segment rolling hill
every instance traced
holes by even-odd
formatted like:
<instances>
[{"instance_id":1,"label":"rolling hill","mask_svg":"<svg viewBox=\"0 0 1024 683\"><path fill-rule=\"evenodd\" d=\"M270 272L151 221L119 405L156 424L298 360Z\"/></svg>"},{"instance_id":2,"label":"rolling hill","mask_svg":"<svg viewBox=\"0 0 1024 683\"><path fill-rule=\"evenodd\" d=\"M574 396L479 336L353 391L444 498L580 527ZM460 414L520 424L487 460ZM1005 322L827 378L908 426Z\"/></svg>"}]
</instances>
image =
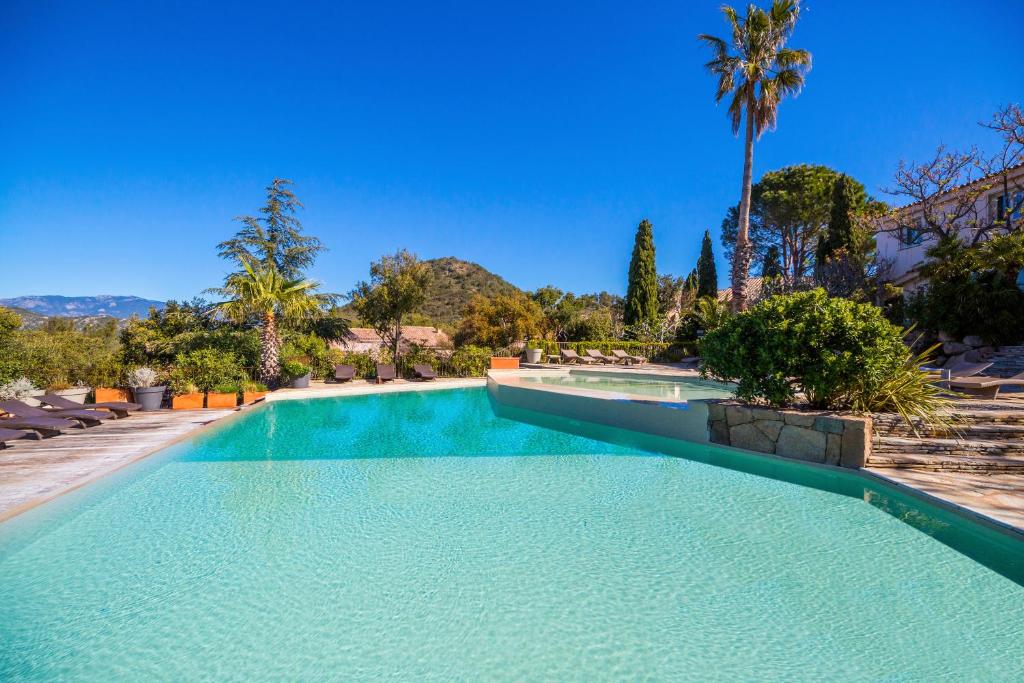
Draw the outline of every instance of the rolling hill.
<instances>
[{"instance_id":1,"label":"rolling hill","mask_svg":"<svg viewBox=\"0 0 1024 683\"><path fill-rule=\"evenodd\" d=\"M454 323L460 319L462 310L477 293L489 297L501 293L515 292L520 290L504 279L475 263L466 261L453 257L445 257L424 261L430 267L433 277L427 292L427 299L421 313L436 324Z\"/></svg>"}]
</instances>

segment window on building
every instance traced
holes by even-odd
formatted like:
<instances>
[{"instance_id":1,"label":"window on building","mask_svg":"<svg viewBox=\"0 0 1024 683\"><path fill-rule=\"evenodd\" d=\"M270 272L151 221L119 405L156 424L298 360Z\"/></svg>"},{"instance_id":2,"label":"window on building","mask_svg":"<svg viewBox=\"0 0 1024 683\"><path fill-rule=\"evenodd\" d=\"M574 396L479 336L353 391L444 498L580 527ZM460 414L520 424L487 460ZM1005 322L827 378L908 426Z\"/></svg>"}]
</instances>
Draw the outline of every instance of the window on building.
<instances>
[{"instance_id":1,"label":"window on building","mask_svg":"<svg viewBox=\"0 0 1024 683\"><path fill-rule=\"evenodd\" d=\"M905 246L912 246L921 244L924 240L925 232L920 226L906 225L901 225L899 235L901 244Z\"/></svg>"},{"instance_id":2,"label":"window on building","mask_svg":"<svg viewBox=\"0 0 1024 683\"><path fill-rule=\"evenodd\" d=\"M1007 220L1008 215L1015 221L1020 220L1024 211L1024 192L1017 192L1011 196L1010 194L1003 194L996 197L996 220L1001 221Z\"/></svg>"}]
</instances>

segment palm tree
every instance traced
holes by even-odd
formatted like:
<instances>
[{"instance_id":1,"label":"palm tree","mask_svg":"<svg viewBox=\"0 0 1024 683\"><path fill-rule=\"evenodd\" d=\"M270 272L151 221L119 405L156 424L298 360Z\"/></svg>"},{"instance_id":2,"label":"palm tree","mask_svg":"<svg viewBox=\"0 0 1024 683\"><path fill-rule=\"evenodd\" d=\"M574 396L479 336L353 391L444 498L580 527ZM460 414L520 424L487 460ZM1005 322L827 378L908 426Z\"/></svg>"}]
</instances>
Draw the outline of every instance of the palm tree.
<instances>
[{"instance_id":1,"label":"palm tree","mask_svg":"<svg viewBox=\"0 0 1024 683\"><path fill-rule=\"evenodd\" d=\"M315 292L320 283L302 279L289 279L280 274L276 268L246 260L241 263L244 271L229 276L223 287L208 290L229 299L212 305L212 309L238 321L244 321L256 316L259 321L261 350L260 354L259 381L272 386L276 385L280 370L278 321L291 320L318 315L337 298L333 295Z\"/></svg>"},{"instance_id":2,"label":"palm tree","mask_svg":"<svg viewBox=\"0 0 1024 683\"><path fill-rule=\"evenodd\" d=\"M738 134L745 113L745 153L738 230L732 265L732 304L734 312L747 309L746 287L752 253L749 236L749 223L754 141L767 129L774 129L777 118L777 107L784 97L797 94L804 84L805 72L810 69L811 55L807 50L785 48L799 15L799 0L773 0L771 7L766 11L752 4L748 6L745 17L740 17L734 8L725 5L722 9L732 33L728 41L705 33L697 37L713 49L713 58L704 66L719 78L715 102L720 102L727 94L732 94L728 112L734 134Z\"/></svg>"}]
</instances>

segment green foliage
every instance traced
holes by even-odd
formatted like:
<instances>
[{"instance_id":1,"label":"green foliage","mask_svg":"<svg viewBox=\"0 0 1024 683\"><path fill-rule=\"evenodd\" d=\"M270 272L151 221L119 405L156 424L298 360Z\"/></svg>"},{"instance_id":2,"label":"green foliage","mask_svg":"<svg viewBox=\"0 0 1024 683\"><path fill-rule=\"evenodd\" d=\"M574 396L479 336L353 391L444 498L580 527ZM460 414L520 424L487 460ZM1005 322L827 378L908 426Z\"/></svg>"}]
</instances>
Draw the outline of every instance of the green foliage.
<instances>
[{"instance_id":1,"label":"green foliage","mask_svg":"<svg viewBox=\"0 0 1024 683\"><path fill-rule=\"evenodd\" d=\"M542 335L545 322L543 311L538 303L521 292L511 294L501 294L489 299L477 296L466 310L455 336L455 343L460 346L470 344L495 348L505 347L528 338Z\"/></svg>"},{"instance_id":2,"label":"green foliage","mask_svg":"<svg viewBox=\"0 0 1024 683\"><path fill-rule=\"evenodd\" d=\"M658 314L658 282L655 261L655 250L653 240L653 228L649 220L645 219L638 225L629 268L628 283L624 311L624 324L628 326L637 324L643 321L655 322Z\"/></svg>"},{"instance_id":3,"label":"green foliage","mask_svg":"<svg viewBox=\"0 0 1024 683\"><path fill-rule=\"evenodd\" d=\"M492 354L491 349L470 344L456 349L449 360L452 375L463 377L480 377L486 375Z\"/></svg>"},{"instance_id":4,"label":"green foliage","mask_svg":"<svg viewBox=\"0 0 1024 683\"><path fill-rule=\"evenodd\" d=\"M301 361L296 359L288 360L281 363L281 379L286 382L299 378L311 373L312 369L310 365Z\"/></svg>"},{"instance_id":5,"label":"green foliage","mask_svg":"<svg viewBox=\"0 0 1024 683\"><path fill-rule=\"evenodd\" d=\"M711 297L701 297L696 301L693 309L682 317L676 330L676 342L681 343L692 343L699 339L702 335L718 328L727 320L730 315L729 307L723 302Z\"/></svg>"},{"instance_id":6,"label":"green foliage","mask_svg":"<svg viewBox=\"0 0 1024 683\"><path fill-rule=\"evenodd\" d=\"M241 383L241 391L248 392L264 392L268 391L268 385L250 380L247 380Z\"/></svg>"},{"instance_id":7,"label":"green foliage","mask_svg":"<svg viewBox=\"0 0 1024 683\"><path fill-rule=\"evenodd\" d=\"M697 263L697 297L709 297L718 298L718 284L717 271L714 259L713 248L710 232L706 230L702 242L701 253Z\"/></svg>"},{"instance_id":8,"label":"green foliage","mask_svg":"<svg viewBox=\"0 0 1024 683\"><path fill-rule=\"evenodd\" d=\"M861 375L855 389L851 392L850 407L857 412L896 413L918 434L921 422L936 427L946 432L955 432L954 404L947 390L941 388L935 383L934 376L923 368L931 359L939 345L935 344L916 355L908 351L904 363L895 369L889 369L877 364Z\"/></svg>"},{"instance_id":9,"label":"green foliage","mask_svg":"<svg viewBox=\"0 0 1024 683\"><path fill-rule=\"evenodd\" d=\"M116 340L92 337L76 331L49 333L43 330L17 330L7 334L0 342L0 383L23 376L42 388L58 390L77 385L102 386L95 383L109 370L123 380L123 369L116 359Z\"/></svg>"},{"instance_id":10,"label":"green foliage","mask_svg":"<svg viewBox=\"0 0 1024 683\"><path fill-rule=\"evenodd\" d=\"M782 273L787 282L799 284L813 272L819 238L825 231L833 213L834 187L841 178L845 179L844 197L849 201L850 210L846 214L868 211L880 204L869 197L861 183L828 167L820 165L798 164L765 173L751 188L750 237L755 258L764 263L770 249L774 247L780 255ZM727 256L731 258L738 230L738 207L731 207L722 223L722 242Z\"/></svg>"},{"instance_id":11,"label":"green foliage","mask_svg":"<svg viewBox=\"0 0 1024 683\"><path fill-rule=\"evenodd\" d=\"M849 408L857 395L866 393L865 378L889 378L904 366L908 354L900 328L887 321L879 308L827 296L823 289L775 296L761 302L746 312L730 318L703 339L699 347L704 361L701 374L737 383L737 396L746 400L764 400L773 405L793 403L797 391L803 392L811 406L818 408Z\"/></svg>"},{"instance_id":12,"label":"green foliage","mask_svg":"<svg viewBox=\"0 0 1024 683\"><path fill-rule=\"evenodd\" d=\"M500 294L512 294L520 290L499 276L486 270L478 264L451 257L426 260L422 262L428 273L424 290L424 301L417 311L424 316L423 322L409 322L405 324L445 325L457 323L463 311L475 296L491 298Z\"/></svg>"},{"instance_id":13,"label":"green foliage","mask_svg":"<svg viewBox=\"0 0 1024 683\"><path fill-rule=\"evenodd\" d=\"M576 351L580 356L585 355L587 349L595 349L606 355L610 355L612 350L622 350L632 355L640 355L652 360L664 360L666 354L673 345L669 343L631 341L625 340L594 340L563 343L560 348L558 343L547 340L537 340L534 348L542 348L544 355L558 355L561 347Z\"/></svg>"},{"instance_id":14,"label":"green foliage","mask_svg":"<svg viewBox=\"0 0 1024 683\"><path fill-rule=\"evenodd\" d=\"M403 249L392 255L387 255L370 265L370 281L361 281L351 293L352 304L360 319L372 327L387 342L393 357L398 357L400 348L401 328L408 316L418 311L426 299L426 289L431 279L431 270L413 254Z\"/></svg>"},{"instance_id":15,"label":"green foliage","mask_svg":"<svg viewBox=\"0 0 1024 683\"><path fill-rule=\"evenodd\" d=\"M151 309L146 319L131 318L120 332L122 360L129 365L144 365L162 368L170 367L177 355L208 348L235 353L244 367L254 371L259 361L259 338L256 330L241 324L217 319L207 314L208 304L199 298L189 302L169 301L163 310Z\"/></svg>"},{"instance_id":16,"label":"green foliage","mask_svg":"<svg viewBox=\"0 0 1024 683\"><path fill-rule=\"evenodd\" d=\"M302 272L312 266L317 256L325 250L319 239L302 234L302 226L295 214L303 205L288 187L293 181L276 177L266 189L267 199L258 216L242 216L237 219L244 226L234 237L219 244L218 249L221 257L234 262L240 270L227 278L242 275L245 264L262 266L280 273L283 278L291 280L302 279Z\"/></svg>"},{"instance_id":17,"label":"green foliage","mask_svg":"<svg viewBox=\"0 0 1024 683\"><path fill-rule=\"evenodd\" d=\"M218 384L211 389L212 393L235 394L241 391L242 383L240 382L223 382Z\"/></svg>"},{"instance_id":18,"label":"green foliage","mask_svg":"<svg viewBox=\"0 0 1024 683\"><path fill-rule=\"evenodd\" d=\"M852 214L854 210L854 200L853 196L856 189L848 176L842 174L834 181L832 195L829 220L825 232L819 239L819 246L817 257L820 263L842 249L849 251L855 247ZM863 193L862 186L859 193Z\"/></svg>"},{"instance_id":19,"label":"green foliage","mask_svg":"<svg viewBox=\"0 0 1024 683\"><path fill-rule=\"evenodd\" d=\"M929 258L920 271L929 281L928 288L907 302L907 314L923 328L934 332L943 331L959 338L969 334L979 335L989 344L1012 344L1024 339L1024 294L1015 285L1017 274L1024 265L1024 232L995 237L970 248L957 239L944 239L926 252Z\"/></svg>"},{"instance_id":20,"label":"green foliage","mask_svg":"<svg viewBox=\"0 0 1024 683\"><path fill-rule=\"evenodd\" d=\"M329 377L334 378L334 365L345 364L353 366L357 378L374 378L376 362L390 362L390 356L385 352L381 358L376 357L372 354L367 352L355 352L331 349L328 355L328 367L314 368L314 376Z\"/></svg>"},{"instance_id":21,"label":"green foliage","mask_svg":"<svg viewBox=\"0 0 1024 683\"><path fill-rule=\"evenodd\" d=\"M294 333L286 336L281 351L281 357L285 362L294 360L309 366L313 379L320 380L333 376L332 350L325 340L313 334L304 334Z\"/></svg>"},{"instance_id":22,"label":"green foliage","mask_svg":"<svg viewBox=\"0 0 1024 683\"><path fill-rule=\"evenodd\" d=\"M782 278L783 272L780 257L779 249L777 245L770 245L765 253L761 270L761 276L765 279L769 279Z\"/></svg>"},{"instance_id":23,"label":"green foliage","mask_svg":"<svg viewBox=\"0 0 1024 683\"><path fill-rule=\"evenodd\" d=\"M232 384L237 386L248 379L236 356L232 353L209 348L179 354L175 359L173 368L169 374L169 384L176 395L190 393L189 388L194 387L200 391L207 392L222 384Z\"/></svg>"}]
</instances>

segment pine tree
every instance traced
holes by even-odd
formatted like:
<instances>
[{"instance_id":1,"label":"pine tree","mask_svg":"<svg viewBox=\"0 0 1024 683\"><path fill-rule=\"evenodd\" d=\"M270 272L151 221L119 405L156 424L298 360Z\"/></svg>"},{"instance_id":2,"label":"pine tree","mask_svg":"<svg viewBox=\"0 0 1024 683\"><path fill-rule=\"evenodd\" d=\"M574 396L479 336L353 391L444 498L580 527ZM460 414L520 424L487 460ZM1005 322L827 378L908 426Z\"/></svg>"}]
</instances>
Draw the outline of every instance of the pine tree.
<instances>
[{"instance_id":1,"label":"pine tree","mask_svg":"<svg viewBox=\"0 0 1024 683\"><path fill-rule=\"evenodd\" d=\"M655 323L658 313L658 281L655 264L655 250L653 240L653 229L649 220L645 219L639 223L636 233L634 246L629 268L628 284L624 308L624 324L628 326L644 323Z\"/></svg>"},{"instance_id":2,"label":"pine tree","mask_svg":"<svg viewBox=\"0 0 1024 683\"><path fill-rule=\"evenodd\" d=\"M698 288L697 297L709 296L717 299L718 291L718 283L711 238L709 231L706 230L703 239L701 253L697 263L698 279Z\"/></svg>"},{"instance_id":3,"label":"pine tree","mask_svg":"<svg viewBox=\"0 0 1024 683\"><path fill-rule=\"evenodd\" d=\"M695 268L690 271L688 276L686 277L684 285L686 291L693 292L695 293L698 288L698 276L696 268Z\"/></svg>"}]
</instances>

